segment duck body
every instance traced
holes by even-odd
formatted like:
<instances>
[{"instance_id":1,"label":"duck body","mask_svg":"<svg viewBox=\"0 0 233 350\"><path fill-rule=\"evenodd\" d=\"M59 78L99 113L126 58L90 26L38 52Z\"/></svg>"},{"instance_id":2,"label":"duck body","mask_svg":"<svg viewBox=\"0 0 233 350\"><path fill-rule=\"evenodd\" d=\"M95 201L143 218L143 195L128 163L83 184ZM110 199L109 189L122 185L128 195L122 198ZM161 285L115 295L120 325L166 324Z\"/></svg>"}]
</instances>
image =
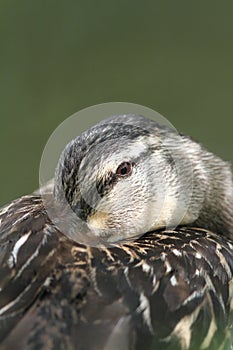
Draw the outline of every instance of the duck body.
<instances>
[{"instance_id":1,"label":"duck body","mask_svg":"<svg viewBox=\"0 0 233 350\"><path fill-rule=\"evenodd\" d=\"M40 196L26 196L12 203L1 211L1 229L0 250L1 262L0 285L0 325L1 349L88 349L92 350L135 349L231 349L232 337L233 243L228 239L200 228L182 227L170 231L158 230L131 242L115 243L108 247L92 247L83 245L73 241L60 232L49 220ZM11 223L13 214L15 222Z\"/></svg>"},{"instance_id":2,"label":"duck body","mask_svg":"<svg viewBox=\"0 0 233 350\"><path fill-rule=\"evenodd\" d=\"M60 158L55 174L54 182L37 194L21 197L0 210L0 350L49 350L53 349L88 350L206 350L233 350L233 206L232 175L229 165L186 136L180 135L141 116L125 115L112 117L85 132L67 145ZM85 241L85 237L92 238L91 242Z\"/></svg>"}]
</instances>

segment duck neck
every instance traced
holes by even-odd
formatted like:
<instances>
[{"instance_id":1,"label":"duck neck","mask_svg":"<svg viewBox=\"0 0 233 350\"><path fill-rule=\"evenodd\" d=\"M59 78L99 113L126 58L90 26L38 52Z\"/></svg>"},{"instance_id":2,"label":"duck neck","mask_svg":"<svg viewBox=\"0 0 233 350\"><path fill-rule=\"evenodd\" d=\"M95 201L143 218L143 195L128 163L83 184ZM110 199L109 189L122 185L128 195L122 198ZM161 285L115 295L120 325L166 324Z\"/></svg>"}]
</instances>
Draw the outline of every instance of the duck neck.
<instances>
[{"instance_id":1,"label":"duck neck","mask_svg":"<svg viewBox=\"0 0 233 350\"><path fill-rule=\"evenodd\" d=\"M199 227L205 228L233 239L233 192L232 173L230 164L224 161L217 156L207 151L197 143L197 154L189 155L192 160L193 174L193 196L197 198L202 198L202 205L197 219L193 224Z\"/></svg>"}]
</instances>

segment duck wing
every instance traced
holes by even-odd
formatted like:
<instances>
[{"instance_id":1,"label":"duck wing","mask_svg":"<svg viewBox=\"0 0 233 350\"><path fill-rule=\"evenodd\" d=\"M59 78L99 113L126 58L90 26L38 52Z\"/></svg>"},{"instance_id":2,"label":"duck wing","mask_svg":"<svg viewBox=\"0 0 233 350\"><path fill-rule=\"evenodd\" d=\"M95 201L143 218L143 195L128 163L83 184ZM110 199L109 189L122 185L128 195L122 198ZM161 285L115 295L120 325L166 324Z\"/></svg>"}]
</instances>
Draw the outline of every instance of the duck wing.
<instances>
[{"instance_id":1,"label":"duck wing","mask_svg":"<svg viewBox=\"0 0 233 350\"><path fill-rule=\"evenodd\" d=\"M109 247L92 247L79 244L73 241L57 230L49 220L39 196L26 196L1 210L0 261L0 321L1 349L88 349L92 350L161 349L231 349L232 344L233 274L233 243L226 238L203 229L184 227L169 231L161 230L147 234L135 241L113 244Z\"/></svg>"}]
</instances>

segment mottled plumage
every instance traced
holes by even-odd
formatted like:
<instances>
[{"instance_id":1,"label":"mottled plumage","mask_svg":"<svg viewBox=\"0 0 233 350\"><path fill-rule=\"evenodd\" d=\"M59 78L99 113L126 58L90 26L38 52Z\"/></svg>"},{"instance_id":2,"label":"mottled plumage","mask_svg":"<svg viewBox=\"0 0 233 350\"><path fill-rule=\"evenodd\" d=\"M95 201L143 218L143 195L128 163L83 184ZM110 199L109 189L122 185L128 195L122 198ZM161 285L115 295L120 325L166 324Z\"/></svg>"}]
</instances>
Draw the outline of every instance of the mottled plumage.
<instances>
[{"instance_id":1,"label":"mottled plumage","mask_svg":"<svg viewBox=\"0 0 233 350\"><path fill-rule=\"evenodd\" d=\"M233 272L232 243L225 238L202 229L184 227L171 231L152 232L134 242L116 243L109 247L88 247L77 243L69 239L56 229L49 221L40 198L36 196L26 196L11 204L7 211L1 213L2 229L0 244L1 251L0 294L0 332L2 343L1 349L109 349L229 349L232 342L232 312ZM13 214L15 222L11 222Z\"/></svg>"}]
</instances>

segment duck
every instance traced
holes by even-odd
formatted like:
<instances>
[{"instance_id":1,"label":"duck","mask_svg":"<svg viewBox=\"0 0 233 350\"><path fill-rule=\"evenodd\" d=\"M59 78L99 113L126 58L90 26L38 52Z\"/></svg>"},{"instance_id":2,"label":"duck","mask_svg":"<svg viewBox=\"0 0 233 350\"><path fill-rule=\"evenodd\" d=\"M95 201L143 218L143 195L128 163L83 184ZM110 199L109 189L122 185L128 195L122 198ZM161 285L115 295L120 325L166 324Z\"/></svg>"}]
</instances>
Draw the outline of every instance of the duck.
<instances>
[{"instance_id":1,"label":"duck","mask_svg":"<svg viewBox=\"0 0 233 350\"><path fill-rule=\"evenodd\" d=\"M112 116L89 129L69 143L60 156L53 181L39 191L15 200L0 209L0 349L6 350L17 349L81 349L99 350L156 349L182 350L203 349L233 349L233 195L232 174L230 165L190 138L152 120L139 115L126 114Z\"/></svg>"}]
</instances>

